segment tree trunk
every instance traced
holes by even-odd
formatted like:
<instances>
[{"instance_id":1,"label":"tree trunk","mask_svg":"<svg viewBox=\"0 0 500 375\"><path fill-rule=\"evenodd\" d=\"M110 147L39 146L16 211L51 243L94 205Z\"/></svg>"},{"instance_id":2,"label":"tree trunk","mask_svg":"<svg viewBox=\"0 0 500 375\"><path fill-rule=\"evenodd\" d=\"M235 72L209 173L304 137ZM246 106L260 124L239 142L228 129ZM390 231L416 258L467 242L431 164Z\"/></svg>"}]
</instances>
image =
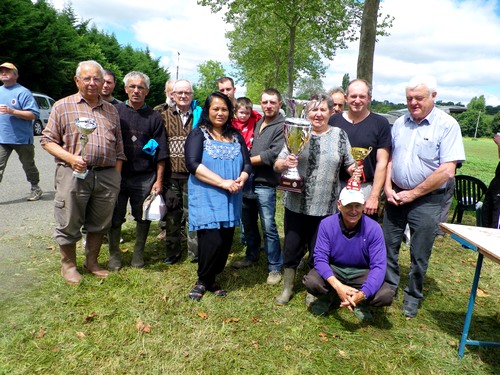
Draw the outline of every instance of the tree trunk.
<instances>
[{"instance_id":1,"label":"tree trunk","mask_svg":"<svg viewBox=\"0 0 500 375\"><path fill-rule=\"evenodd\" d=\"M357 67L357 78L361 78L367 80L371 85L373 78L373 68L374 54L376 39L377 19L380 0L365 0L360 35L360 40Z\"/></svg>"},{"instance_id":2,"label":"tree trunk","mask_svg":"<svg viewBox=\"0 0 500 375\"><path fill-rule=\"evenodd\" d=\"M290 41L288 59L288 90L287 94L288 98L292 98L293 96L294 76L293 71L294 73L294 51L295 43L296 25L294 22L294 26L290 27Z\"/></svg>"}]
</instances>

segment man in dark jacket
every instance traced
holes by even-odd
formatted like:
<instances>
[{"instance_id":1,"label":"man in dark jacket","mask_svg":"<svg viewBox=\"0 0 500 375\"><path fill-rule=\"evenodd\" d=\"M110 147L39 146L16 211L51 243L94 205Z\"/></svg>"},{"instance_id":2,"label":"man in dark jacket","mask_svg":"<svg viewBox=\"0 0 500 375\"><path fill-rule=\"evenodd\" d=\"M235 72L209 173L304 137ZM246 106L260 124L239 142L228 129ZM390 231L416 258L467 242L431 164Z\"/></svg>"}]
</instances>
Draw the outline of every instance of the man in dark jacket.
<instances>
[{"instance_id":1,"label":"man in dark jacket","mask_svg":"<svg viewBox=\"0 0 500 375\"><path fill-rule=\"evenodd\" d=\"M242 268L255 265L258 260L261 240L258 225L258 218L260 214L261 226L264 239L264 245L268 260L268 268L269 274L267 280L268 285L275 285L281 281L281 270L283 262L281 250L280 240L275 220L276 202L276 187L279 182L279 175L274 171L273 166L276 159L284 144L283 129L282 129L285 119L280 113L282 102L281 94L275 89L265 89L261 95L261 105L265 116L255 126L253 146L250 152L251 161L254 171L254 185L253 194L244 194L243 203L242 221L245 234L245 239L247 246L245 258L233 263L233 268Z\"/></svg>"}]
</instances>

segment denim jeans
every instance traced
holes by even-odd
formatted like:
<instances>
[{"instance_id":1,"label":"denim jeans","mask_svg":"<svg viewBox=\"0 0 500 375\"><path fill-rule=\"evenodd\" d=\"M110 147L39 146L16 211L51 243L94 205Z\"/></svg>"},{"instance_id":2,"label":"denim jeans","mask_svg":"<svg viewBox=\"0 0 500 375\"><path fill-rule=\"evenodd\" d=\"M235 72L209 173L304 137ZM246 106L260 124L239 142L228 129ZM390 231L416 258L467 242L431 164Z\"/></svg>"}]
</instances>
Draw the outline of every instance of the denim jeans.
<instances>
[{"instance_id":1,"label":"denim jeans","mask_svg":"<svg viewBox=\"0 0 500 375\"><path fill-rule=\"evenodd\" d=\"M263 233L265 250L268 258L268 271L281 270L283 262L280 240L275 220L276 202L276 188L259 185L255 187L255 198L243 197L242 220L244 228L245 238L247 246L246 251L246 258L252 261L258 261L261 239L258 224L258 218L260 215L261 228Z\"/></svg>"}]
</instances>

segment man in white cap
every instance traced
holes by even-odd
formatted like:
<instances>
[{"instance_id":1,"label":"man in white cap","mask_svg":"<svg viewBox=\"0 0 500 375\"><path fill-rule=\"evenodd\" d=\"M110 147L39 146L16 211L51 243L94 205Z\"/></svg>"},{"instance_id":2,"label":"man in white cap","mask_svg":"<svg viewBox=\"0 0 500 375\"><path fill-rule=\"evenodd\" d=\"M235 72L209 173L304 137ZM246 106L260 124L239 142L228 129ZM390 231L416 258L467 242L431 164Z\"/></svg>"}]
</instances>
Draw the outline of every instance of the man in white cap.
<instances>
[{"instance_id":1,"label":"man in white cap","mask_svg":"<svg viewBox=\"0 0 500 375\"><path fill-rule=\"evenodd\" d=\"M4 83L0 88L0 181L2 180L3 174L8 160L13 150L16 151L26 175L27 180L31 183L31 192L27 199L30 201L38 201L42 195L42 191L39 185L39 172L35 164L34 158L35 154L33 126L33 121L39 117L39 108L31 92L17 82L19 75L15 65L7 62L0 65L0 80Z\"/></svg>"},{"instance_id":2,"label":"man in white cap","mask_svg":"<svg viewBox=\"0 0 500 375\"><path fill-rule=\"evenodd\" d=\"M384 281L386 269L386 250L382 230L378 223L363 214L365 200L362 191L344 188L341 192L337 204L339 212L322 220L318 229L316 244L314 251L314 268L304 277L303 282L308 292L320 298L311 304L311 311L318 315L326 314L333 303L337 301L337 307L350 309L361 319L372 319L371 313L366 306L378 307L391 305L395 293Z\"/></svg>"}]
</instances>

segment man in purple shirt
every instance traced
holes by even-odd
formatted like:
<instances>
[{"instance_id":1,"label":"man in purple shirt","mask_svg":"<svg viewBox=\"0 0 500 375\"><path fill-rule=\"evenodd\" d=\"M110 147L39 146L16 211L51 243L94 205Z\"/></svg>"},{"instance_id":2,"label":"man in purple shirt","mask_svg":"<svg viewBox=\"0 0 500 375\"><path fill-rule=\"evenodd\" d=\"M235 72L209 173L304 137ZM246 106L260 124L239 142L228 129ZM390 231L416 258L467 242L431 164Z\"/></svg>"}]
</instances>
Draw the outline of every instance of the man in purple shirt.
<instances>
[{"instance_id":1,"label":"man in purple shirt","mask_svg":"<svg viewBox=\"0 0 500 375\"><path fill-rule=\"evenodd\" d=\"M311 304L311 311L318 315L326 314L336 299L339 307L347 308L361 319L371 319L371 313L366 306L390 306L393 300L394 292L384 281L386 269L386 249L382 231L378 223L363 214L365 200L362 191L344 188L341 192L337 204L339 213L328 217L321 221L318 231L316 245L314 252L314 268L304 277L303 282L308 292L320 298Z\"/></svg>"}]
</instances>

